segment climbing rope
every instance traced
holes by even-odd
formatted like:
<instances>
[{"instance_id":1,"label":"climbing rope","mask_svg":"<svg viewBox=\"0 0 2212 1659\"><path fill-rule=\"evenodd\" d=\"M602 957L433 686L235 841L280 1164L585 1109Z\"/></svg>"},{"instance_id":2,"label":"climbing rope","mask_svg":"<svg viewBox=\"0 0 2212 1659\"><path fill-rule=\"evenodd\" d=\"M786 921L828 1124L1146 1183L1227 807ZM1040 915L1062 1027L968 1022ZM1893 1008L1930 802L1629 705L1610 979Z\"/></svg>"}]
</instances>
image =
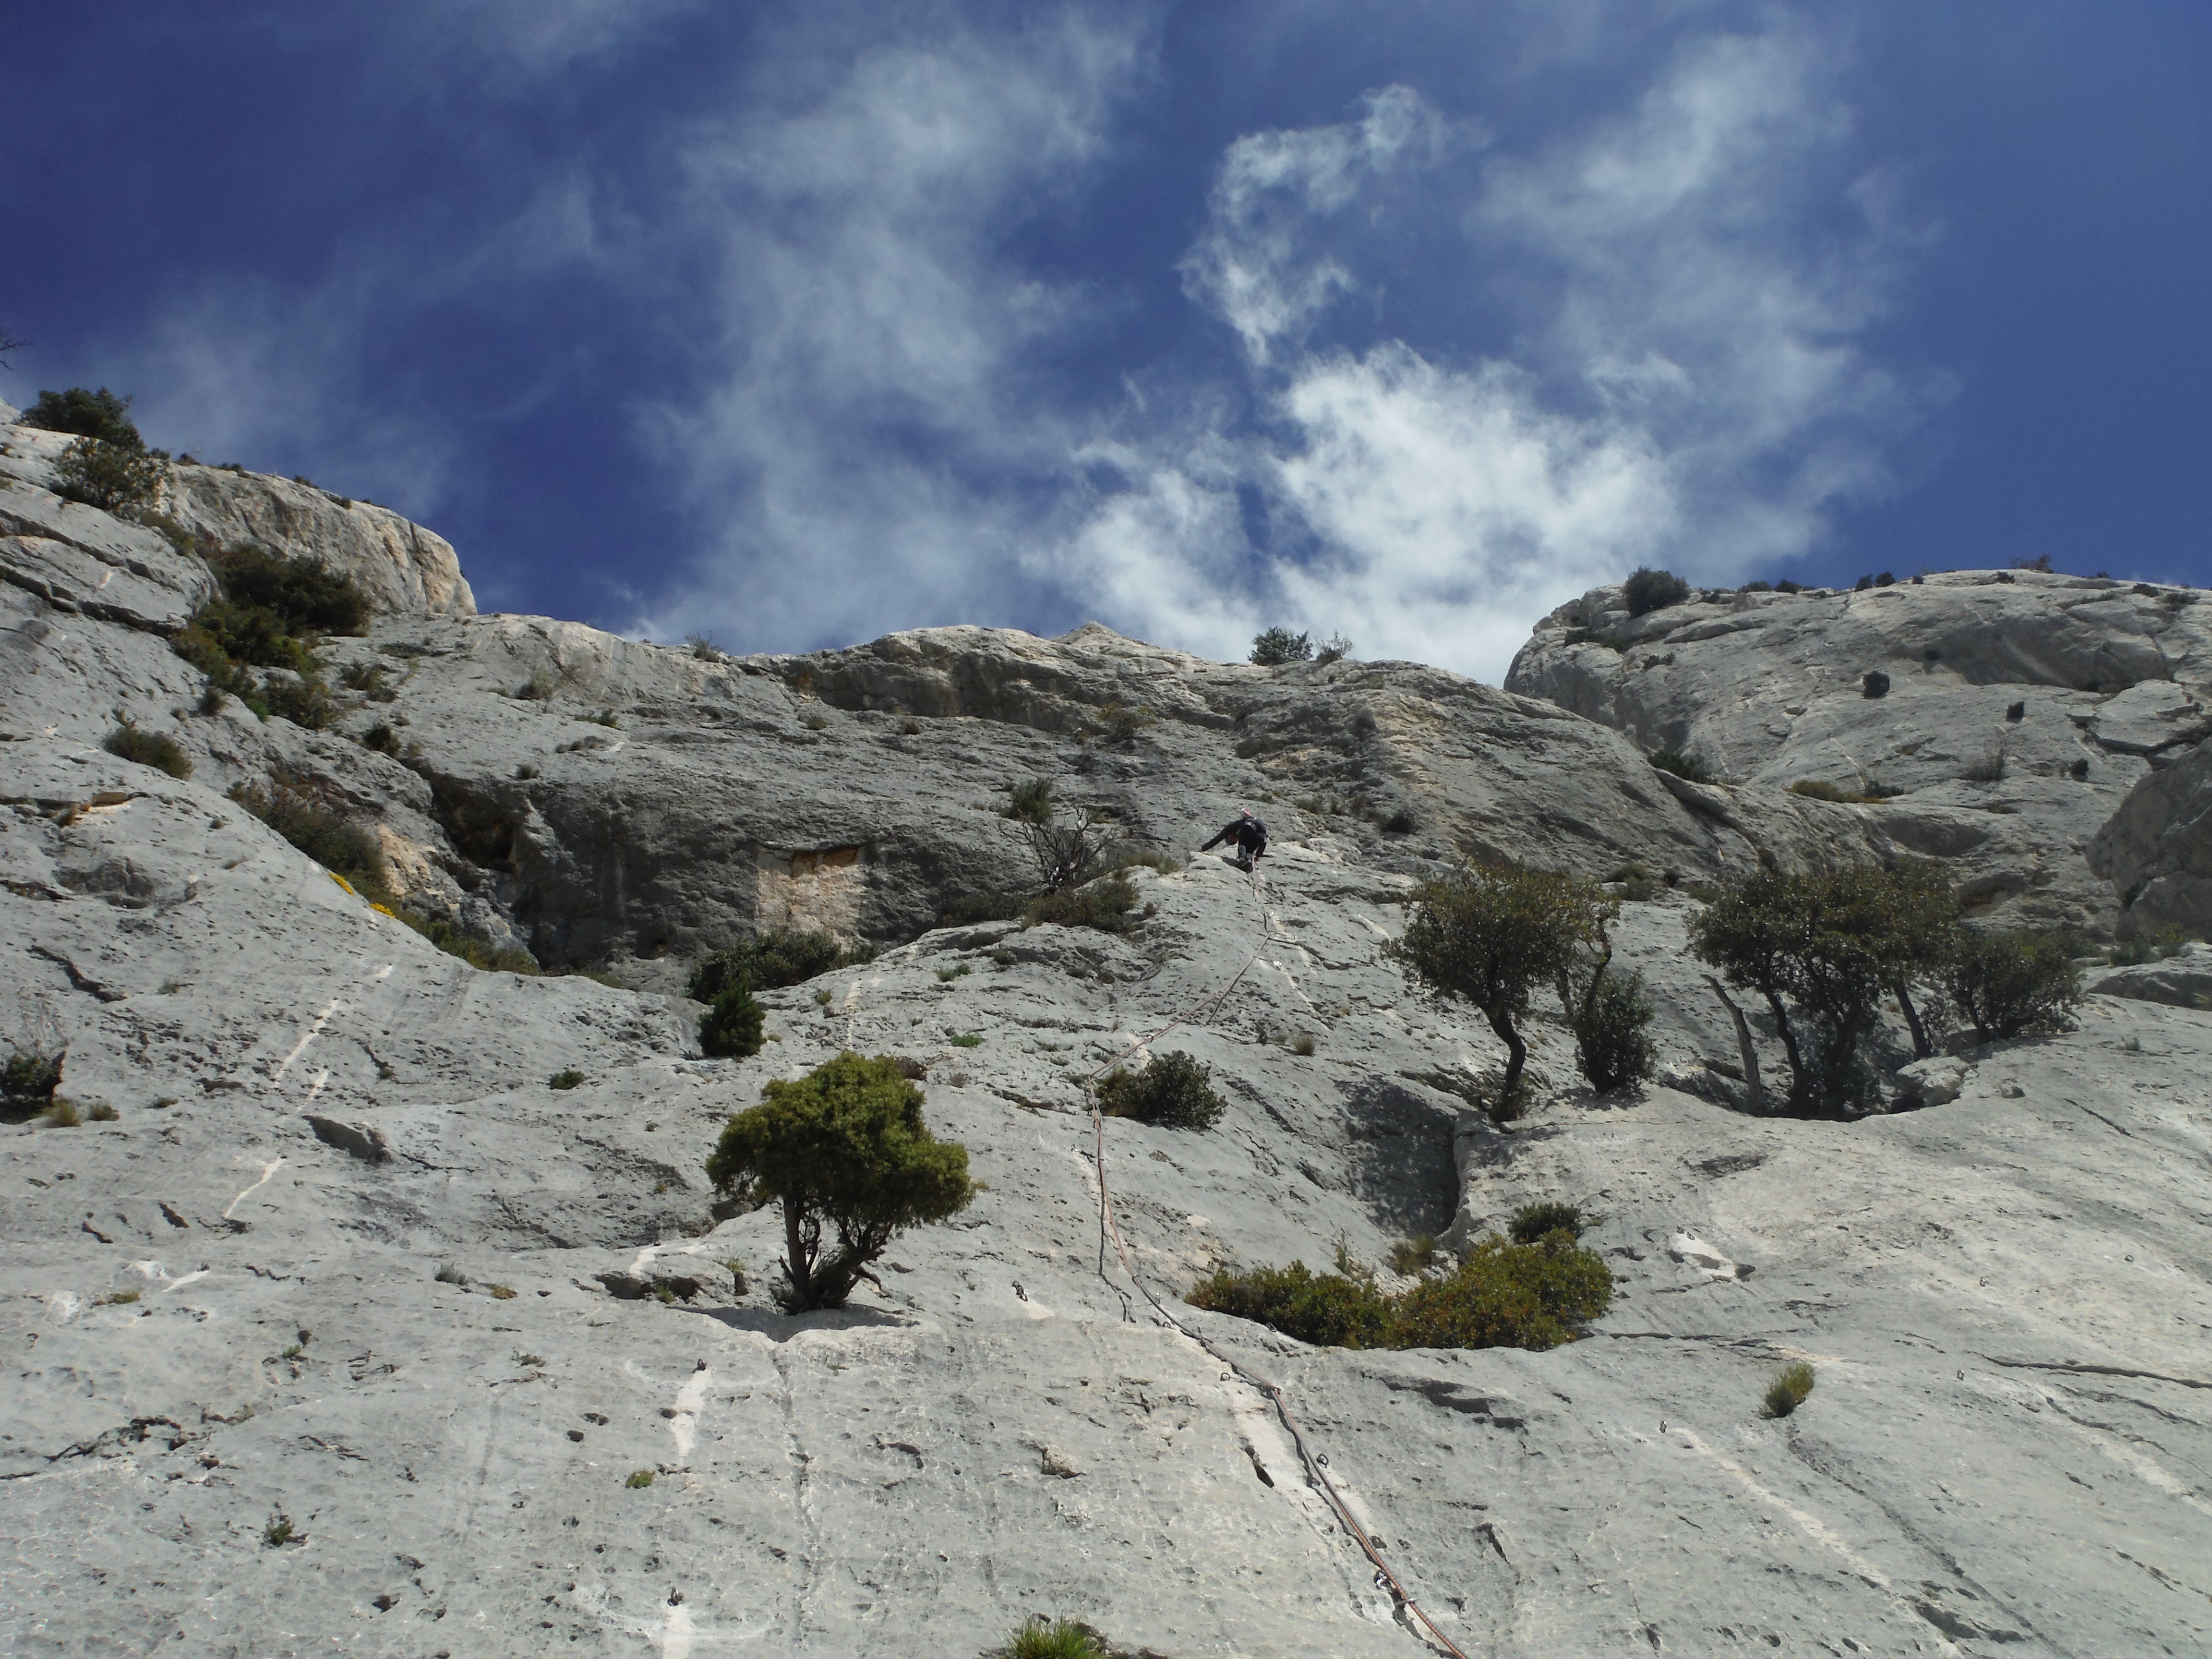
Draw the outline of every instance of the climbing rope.
<instances>
[{"instance_id":1,"label":"climbing rope","mask_svg":"<svg viewBox=\"0 0 2212 1659\"><path fill-rule=\"evenodd\" d=\"M1224 1368L1224 1381L1232 1376L1259 1390L1268 1400L1300 1456L1310 1482L1324 1494L1340 1522L1374 1566L1376 1588L1388 1590L1403 1613L1416 1620L1433 1641L1454 1659L1468 1658L1432 1621L1391 1571L1381 1553L1382 1539L1364 1531L1328 1472L1326 1456L1312 1451L1279 1385L1255 1372L1176 1317L1139 1276L1116 1220L1107 1173L1103 1114L1095 1084L1099 1077L1169 1032L1190 1022L1225 999L1257 962L1267 944L1274 941L1256 862L1250 872L1252 895L1259 913L1260 942L1221 989L1178 1012L1172 1019L1134 1042L1085 1076L1081 1082L1092 1118L1100 1210L1099 1277L1118 1293L1106 1273L1105 1246L1110 1241L1130 1281L1152 1306L1164 1323L1193 1342Z\"/></svg>"}]
</instances>

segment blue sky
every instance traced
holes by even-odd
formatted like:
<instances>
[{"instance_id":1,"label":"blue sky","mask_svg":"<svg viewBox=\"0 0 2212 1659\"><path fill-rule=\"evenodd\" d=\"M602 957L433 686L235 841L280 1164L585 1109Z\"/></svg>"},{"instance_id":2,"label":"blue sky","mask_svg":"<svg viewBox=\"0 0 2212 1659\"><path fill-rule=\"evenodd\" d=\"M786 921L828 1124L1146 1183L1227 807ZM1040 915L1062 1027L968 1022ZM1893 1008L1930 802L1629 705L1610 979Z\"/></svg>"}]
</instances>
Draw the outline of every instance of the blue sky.
<instances>
[{"instance_id":1,"label":"blue sky","mask_svg":"<svg viewBox=\"0 0 2212 1659\"><path fill-rule=\"evenodd\" d=\"M550 613L664 640L703 630L732 650L799 650L955 621L1062 631L1087 619L1225 659L1274 622L1496 679L1536 616L1645 562L1713 583L2003 564L2047 554L2060 569L2211 582L2212 10L2198 3L1742 4L1693 0L1144 5L726 4L699 0L230 0L213 8L122 0L102 7L13 8L0 26L11 122L0 193L10 234L0 321L28 341L0 396L83 383L131 392L149 441L388 502L452 539L485 608Z\"/></svg>"}]
</instances>

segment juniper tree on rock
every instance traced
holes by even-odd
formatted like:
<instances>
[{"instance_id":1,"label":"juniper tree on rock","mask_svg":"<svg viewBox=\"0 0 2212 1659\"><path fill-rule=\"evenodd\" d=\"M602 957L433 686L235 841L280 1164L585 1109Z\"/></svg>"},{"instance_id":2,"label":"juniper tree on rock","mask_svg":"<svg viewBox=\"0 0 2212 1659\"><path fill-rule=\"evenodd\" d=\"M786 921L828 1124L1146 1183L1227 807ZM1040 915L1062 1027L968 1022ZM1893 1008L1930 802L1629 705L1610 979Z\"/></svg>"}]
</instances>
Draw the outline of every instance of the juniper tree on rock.
<instances>
[{"instance_id":1,"label":"juniper tree on rock","mask_svg":"<svg viewBox=\"0 0 2212 1659\"><path fill-rule=\"evenodd\" d=\"M1527 1045L1520 1030L1537 988L1565 983L1589 956L1605 951L1604 925L1618 914L1618 904L1593 881L1571 874L1490 866L1468 867L1417 888L1407 930L1391 950L1410 976L1442 995L1459 997L1479 1009L1509 1052L1508 1066L1500 1087L1500 1108L1513 1099L1526 1063Z\"/></svg>"},{"instance_id":2,"label":"juniper tree on rock","mask_svg":"<svg viewBox=\"0 0 2212 1659\"><path fill-rule=\"evenodd\" d=\"M892 1058L845 1052L798 1079L769 1081L761 1105L730 1116L706 1168L717 1190L729 1196L779 1203L785 1225L787 1285L780 1298L790 1312L842 1305L896 1234L915 1225L943 1220L966 1206L973 1194L965 1146L933 1139L922 1117L923 1097ZM824 1241L825 1226L835 1233L834 1247Z\"/></svg>"}]
</instances>

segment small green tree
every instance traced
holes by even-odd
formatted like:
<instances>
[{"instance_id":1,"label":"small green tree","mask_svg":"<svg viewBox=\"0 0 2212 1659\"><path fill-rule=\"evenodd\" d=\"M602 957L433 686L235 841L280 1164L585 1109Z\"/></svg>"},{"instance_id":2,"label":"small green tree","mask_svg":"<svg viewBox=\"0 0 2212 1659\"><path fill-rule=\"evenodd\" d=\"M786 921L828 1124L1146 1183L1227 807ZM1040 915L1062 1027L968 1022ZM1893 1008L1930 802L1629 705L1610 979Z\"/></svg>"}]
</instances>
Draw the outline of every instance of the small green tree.
<instances>
[{"instance_id":1,"label":"small green tree","mask_svg":"<svg viewBox=\"0 0 2212 1659\"><path fill-rule=\"evenodd\" d=\"M1098 1080L1096 1088L1103 1114L1170 1127L1206 1130L1219 1119L1227 1103L1210 1084L1210 1068L1181 1050L1158 1055L1139 1073L1116 1069Z\"/></svg>"},{"instance_id":2,"label":"small green tree","mask_svg":"<svg viewBox=\"0 0 2212 1659\"><path fill-rule=\"evenodd\" d=\"M1954 905L1939 877L1926 869L1860 866L1829 872L1800 874L1765 870L1730 884L1690 925L1692 953L1717 968L1730 984L1759 993L1773 1013L1792 1077L1788 1109L1797 1115L1837 1115L1868 1103L1875 1082L1862 1051L1880 1026L1881 995L1899 993L1910 1006L1910 980L1940 960Z\"/></svg>"},{"instance_id":3,"label":"small green tree","mask_svg":"<svg viewBox=\"0 0 2212 1659\"><path fill-rule=\"evenodd\" d=\"M1510 1054L1500 1091L1501 1103L1512 1100L1526 1063L1527 1046L1518 1025L1528 1017L1531 996L1540 985L1565 983L1587 953L1604 951L1604 925L1618 914L1618 903L1587 878L1493 865L1471 867L1422 884L1414 895L1407 929L1391 951L1410 976L1439 994L1460 997L1480 1009Z\"/></svg>"},{"instance_id":4,"label":"small green tree","mask_svg":"<svg viewBox=\"0 0 2212 1659\"><path fill-rule=\"evenodd\" d=\"M842 1305L856 1285L899 1231L948 1218L967 1206L973 1194L964 1146L933 1139L923 1120L923 1097L891 1057L866 1058L846 1051L799 1079L768 1082L761 1105L731 1116L706 1167L717 1191L742 1199L775 1200L785 1223L787 1285L781 1298L789 1312ZM835 1231L836 1244L824 1254L824 1224Z\"/></svg>"},{"instance_id":5,"label":"small green tree","mask_svg":"<svg viewBox=\"0 0 2212 1659\"><path fill-rule=\"evenodd\" d=\"M157 500L167 479L168 465L163 456L138 448L130 448L85 436L70 444L54 464L52 476L54 494L112 514L150 505Z\"/></svg>"},{"instance_id":6,"label":"small green tree","mask_svg":"<svg viewBox=\"0 0 2212 1659\"><path fill-rule=\"evenodd\" d=\"M1640 972L1620 973L1601 964L1589 975L1579 999L1564 999L1576 1041L1577 1068L1594 1088L1605 1092L1650 1076L1656 1052L1646 1029L1655 1019L1655 1011L1644 993Z\"/></svg>"},{"instance_id":7,"label":"small green tree","mask_svg":"<svg viewBox=\"0 0 2212 1659\"><path fill-rule=\"evenodd\" d=\"M1292 634L1285 627L1272 627L1255 637L1249 661L1257 665L1273 666L1311 659L1315 653L1309 633Z\"/></svg>"},{"instance_id":8,"label":"small green tree","mask_svg":"<svg viewBox=\"0 0 2212 1659\"><path fill-rule=\"evenodd\" d=\"M1085 884L1098 872L1115 839L1114 825L1094 812L1079 812L1062 821L1052 781L1040 776L1011 787L1009 805L1000 809L1000 816L1015 824L1027 844L1036 866L1042 893L1053 895Z\"/></svg>"},{"instance_id":9,"label":"small green tree","mask_svg":"<svg viewBox=\"0 0 2212 1659\"><path fill-rule=\"evenodd\" d=\"M699 1036L702 1053L714 1057L746 1058L758 1052L764 1043L764 1012L743 981L730 984L714 996L708 1013L700 1020Z\"/></svg>"},{"instance_id":10,"label":"small green tree","mask_svg":"<svg viewBox=\"0 0 2212 1659\"><path fill-rule=\"evenodd\" d=\"M2015 1037L2033 1029L2058 1025L2080 1000L2081 975L2072 960L2068 939L2025 931L1974 933L1962 931L1937 978L1943 989L1983 1042Z\"/></svg>"},{"instance_id":11,"label":"small green tree","mask_svg":"<svg viewBox=\"0 0 2212 1659\"><path fill-rule=\"evenodd\" d=\"M144 448L143 439L130 417L131 397L119 397L103 386L95 391L76 386L62 392L42 389L32 407L20 416L19 424L94 439L126 450L136 451Z\"/></svg>"}]
</instances>

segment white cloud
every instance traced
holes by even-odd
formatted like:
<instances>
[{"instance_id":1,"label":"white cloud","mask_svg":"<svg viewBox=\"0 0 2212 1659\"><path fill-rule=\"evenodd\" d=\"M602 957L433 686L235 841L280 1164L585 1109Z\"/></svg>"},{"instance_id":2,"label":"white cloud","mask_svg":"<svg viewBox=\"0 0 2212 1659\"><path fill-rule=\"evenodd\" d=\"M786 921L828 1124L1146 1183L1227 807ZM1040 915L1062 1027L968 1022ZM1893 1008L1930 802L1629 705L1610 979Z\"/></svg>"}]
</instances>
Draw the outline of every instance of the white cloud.
<instances>
[{"instance_id":1,"label":"white cloud","mask_svg":"<svg viewBox=\"0 0 2212 1659\"><path fill-rule=\"evenodd\" d=\"M1648 560L1715 581L1808 550L1838 505L1885 488L1884 449L1942 388L1907 385L1869 361L1856 337L1887 303L1907 239L1881 216L1889 193L1830 176L1850 126L1819 41L1781 26L1763 37L1705 36L1686 46L1634 106L1534 156L1491 159L1467 189L1471 286L1501 268L1558 298L1518 331L1512 358L1454 363L1394 338L1358 352L1306 348L1304 332L1335 295L1374 281L1359 271L1358 206L1364 191L1444 147L1445 123L1406 88L1371 95L1357 121L1240 140L1224 156L1208 223L1185 265L1188 286L1243 341L1269 434L1236 447L1207 432L1188 456L1161 434L1133 498L1111 497L1066 547L1064 578L1115 617L1176 642L1230 654L1262 623L1348 631L1365 654L1417 657L1497 680L1537 615ZM1247 547L1232 491L1256 483L1297 530L1263 556ZM1194 598L1222 591L1206 573L1235 568L1234 599Z\"/></svg>"},{"instance_id":2,"label":"white cloud","mask_svg":"<svg viewBox=\"0 0 2212 1659\"><path fill-rule=\"evenodd\" d=\"M1297 337L1337 294L1357 286L1349 272L1331 256L1312 251L1316 226L1352 202L1363 184L1413 156L1437 151L1444 127L1436 112L1411 88L1393 85L1364 97L1365 113L1355 123L1290 131L1276 131L1247 136L1231 145L1212 194L1208 226L1182 264L1188 292L1218 312L1237 331L1254 361L1266 363L1277 341Z\"/></svg>"},{"instance_id":3,"label":"white cloud","mask_svg":"<svg viewBox=\"0 0 2212 1659\"><path fill-rule=\"evenodd\" d=\"M958 31L858 51L829 84L777 100L698 137L690 149L691 215L719 234L720 339L716 382L699 402L648 411L647 429L678 459L696 503L727 514L691 588L645 609L646 632L682 632L704 614L729 643L780 648L896 626L1013 616L1021 548L1041 519L1035 492L1057 489L1072 440L1051 409L1023 391L1027 352L1082 311L1080 290L1035 279L1001 252L1009 225L1061 193L1102 153L1115 106L1143 70L1139 40L1068 20L1003 33Z\"/></svg>"}]
</instances>

